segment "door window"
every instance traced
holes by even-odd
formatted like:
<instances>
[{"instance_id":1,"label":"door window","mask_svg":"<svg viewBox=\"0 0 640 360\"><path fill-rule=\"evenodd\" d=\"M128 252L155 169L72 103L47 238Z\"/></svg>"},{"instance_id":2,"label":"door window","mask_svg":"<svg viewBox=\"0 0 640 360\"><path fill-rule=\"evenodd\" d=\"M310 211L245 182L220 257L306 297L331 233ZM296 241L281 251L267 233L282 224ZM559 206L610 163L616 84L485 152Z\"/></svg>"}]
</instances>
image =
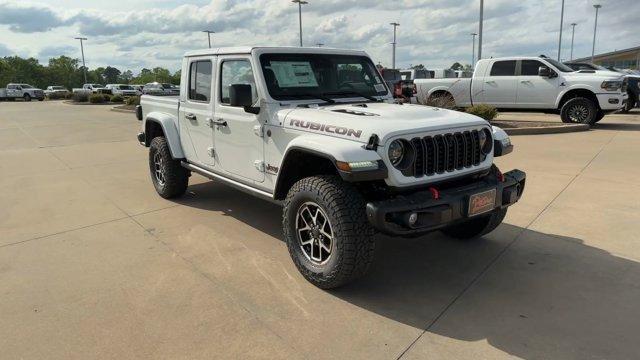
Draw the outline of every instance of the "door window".
<instances>
[{"instance_id":1,"label":"door window","mask_svg":"<svg viewBox=\"0 0 640 360\"><path fill-rule=\"evenodd\" d=\"M538 76L538 73L539 67L545 66L544 64L539 61L535 60L522 60L521 65L521 76Z\"/></svg>"},{"instance_id":2,"label":"door window","mask_svg":"<svg viewBox=\"0 0 640 360\"><path fill-rule=\"evenodd\" d=\"M252 90L252 99L255 104L257 97L257 93L254 76L252 70L250 62L247 60L227 60L222 63L220 82L221 86L220 93L220 102L223 104L230 104L230 86L236 84L243 84L250 85Z\"/></svg>"},{"instance_id":3,"label":"door window","mask_svg":"<svg viewBox=\"0 0 640 360\"><path fill-rule=\"evenodd\" d=\"M490 76L515 76L516 62L515 60L510 60L508 61L496 61L493 65L490 72Z\"/></svg>"},{"instance_id":4,"label":"door window","mask_svg":"<svg viewBox=\"0 0 640 360\"><path fill-rule=\"evenodd\" d=\"M190 100L205 102L209 102L211 98L212 67L212 62L209 60L204 60L200 61L195 61L190 64L189 85L189 89L188 96Z\"/></svg>"}]
</instances>

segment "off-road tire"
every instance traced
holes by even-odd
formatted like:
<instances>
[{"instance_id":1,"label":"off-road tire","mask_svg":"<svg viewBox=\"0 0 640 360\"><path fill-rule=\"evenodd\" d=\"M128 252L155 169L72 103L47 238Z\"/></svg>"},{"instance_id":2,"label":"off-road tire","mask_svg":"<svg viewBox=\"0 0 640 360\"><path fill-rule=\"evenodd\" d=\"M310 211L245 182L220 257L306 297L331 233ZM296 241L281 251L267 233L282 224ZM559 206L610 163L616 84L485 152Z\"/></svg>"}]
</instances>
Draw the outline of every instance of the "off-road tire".
<instances>
[{"instance_id":1,"label":"off-road tire","mask_svg":"<svg viewBox=\"0 0 640 360\"><path fill-rule=\"evenodd\" d=\"M165 137L160 136L155 138L150 142L149 155L149 161L150 173L153 184L158 194L162 197L168 199L179 197L185 193L188 185L189 171L181 166L180 161L172 158L170 151L169 146ZM164 181L160 181L156 175L156 170L160 171Z\"/></svg>"},{"instance_id":2,"label":"off-road tire","mask_svg":"<svg viewBox=\"0 0 640 360\"><path fill-rule=\"evenodd\" d=\"M443 91L439 91L429 96L425 105L439 108L450 109L455 109L456 107L455 99L451 93Z\"/></svg>"},{"instance_id":3,"label":"off-road tire","mask_svg":"<svg viewBox=\"0 0 640 360\"><path fill-rule=\"evenodd\" d=\"M285 200L283 210L283 231L289 252L294 263L300 272L309 282L322 289L329 289L338 287L348 283L366 274L374 258L375 242L374 238L375 232L367 220L365 209L365 202L361 195L353 185L345 182L336 176L311 176L300 180L291 187ZM313 262L304 254L298 233L298 213L302 207L310 202L316 204L326 215L330 224L333 237L331 244L331 254L325 264L317 264Z\"/></svg>"},{"instance_id":4,"label":"off-road tire","mask_svg":"<svg viewBox=\"0 0 640 360\"><path fill-rule=\"evenodd\" d=\"M30 102L31 100L31 96L28 94L24 94L23 97L25 102Z\"/></svg>"},{"instance_id":5,"label":"off-road tire","mask_svg":"<svg viewBox=\"0 0 640 360\"><path fill-rule=\"evenodd\" d=\"M494 230L502 223L507 212L507 208L494 210L490 215L471 219L466 221L443 229L442 232L446 235L450 237L462 240L466 240L475 239L487 234Z\"/></svg>"},{"instance_id":6,"label":"off-road tire","mask_svg":"<svg viewBox=\"0 0 640 360\"><path fill-rule=\"evenodd\" d=\"M561 118L564 123L581 123L590 125L596 122L597 115L600 110L593 100L582 97L575 97L564 103L560 110L560 114ZM576 113L580 113L580 115L576 115Z\"/></svg>"}]
</instances>

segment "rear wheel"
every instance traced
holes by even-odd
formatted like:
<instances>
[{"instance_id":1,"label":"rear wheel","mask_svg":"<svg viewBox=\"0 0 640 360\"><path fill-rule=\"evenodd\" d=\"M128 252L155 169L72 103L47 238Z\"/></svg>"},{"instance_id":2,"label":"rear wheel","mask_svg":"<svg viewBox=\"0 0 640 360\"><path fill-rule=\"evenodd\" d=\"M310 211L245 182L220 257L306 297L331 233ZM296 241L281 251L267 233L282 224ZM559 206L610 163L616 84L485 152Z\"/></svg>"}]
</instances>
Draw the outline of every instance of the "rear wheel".
<instances>
[{"instance_id":1,"label":"rear wheel","mask_svg":"<svg viewBox=\"0 0 640 360\"><path fill-rule=\"evenodd\" d=\"M25 102L30 102L31 100L31 96L28 94L24 94L24 96L23 97Z\"/></svg>"},{"instance_id":2,"label":"rear wheel","mask_svg":"<svg viewBox=\"0 0 640 360\"><path fill-rule=\"evenodd\" d=\"M463 240L467 240L477 238L487 234L494 230L502 223L507 212L507 208L495 210L489 215L470 219L462 223L457 224L453 226L445 228L441 232L450 237Z\"/></svg>"},{"instance_id":3,"label":"rear wheel","mask_svg":"<svg viewBox=\"0 0 640 360\"><path fill-rule=\"evenodd\" d=\"M582 97L577 97L569 100L563 105L560 112L561 118L564 123L574 123L591 124L595 123L599 110L596 104L590 99Z\"/></svg>"},{"instance_id":4,"label":"rear wheel","mask_svg":"<svg viewBox=\"0 0 640 360\"><path fill-rule=\"evenodd\" d=\"M183 195L186 191L188 185L189 171L182 167L179 160L172 159L168 143L164 137L155 137L151 142L149 152L149 163L151 179L158 194L164 198L174 198Z\"/></svg>"},{"instance_id":5,"label":"rear wheel","mask_svg":"<svg viewBox=\"0 0 640 360\"><path fill-rule=\"evenodd\" d=\"M448 109L455 109L455 100L453 96L448 92L441 91L443 92L437 92L433 94L429 97L427 101L427 105L429 106Z\"/></svg>"}]
</instances>

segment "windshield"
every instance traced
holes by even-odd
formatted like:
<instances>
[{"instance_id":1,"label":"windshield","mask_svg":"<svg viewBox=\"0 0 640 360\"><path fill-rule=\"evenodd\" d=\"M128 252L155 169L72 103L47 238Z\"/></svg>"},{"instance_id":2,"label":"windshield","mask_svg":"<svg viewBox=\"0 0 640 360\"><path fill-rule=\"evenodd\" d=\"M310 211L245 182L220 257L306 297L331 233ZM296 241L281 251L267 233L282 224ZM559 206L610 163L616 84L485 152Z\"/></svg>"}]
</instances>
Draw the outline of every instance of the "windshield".
<instances>
[{"instance_id":1,"label":"windshield","mask_svg":"<svg viewBox=\"0 0 640 360\"><path fill-rule=\"evenodd\" d=\"M20 86L24 89L29 89L34 88L30 85L26 84L21 84L18 86Z\"/></svg>"},{"instance_id":2,"label":"windshield","mask_svg":"<svg viewBox=\"0 0 640 360\"><path fill-rule=\"evenodd\" d=\"M162 87L165 89L170 89L174 86L172 84L164 83L163 82Z\"/></svg>"},{"instance_id":3,"label":"windshield","mask_svg":"<svg viewBox=\"0 0 640 360\"><path fill-rule=\"evenodd\" d=\"M91 84L92 87L98 88L102 88L104 86L100 84Z\"/></svg>"},{"instance_id":4,"label":"windshield","mask_svg":"<svg viewBox=\"0 0 640 360\"><path fill-rule=\"evenodd\" d=\"M548 62L552 65L557 69L562 72L573 72L574 70L568 66L562 63L552 59L547 58L543 59Z\"/></svg>"},{"instance_id":5,"label":"windshield","mask_svg":"<svg viewBox=\"0 0 640 360\"><path fill-rule=\"evenodd\" d=\"M60 86L53 86L52 89L55 90L64 90L64 87Z\"/></svg>"},{"instance_id":6,"label":"windshield","mask_svg":"<svg viewBox=\"0 0 640 360\"><path fill-rule=\"evenodd\" d=\"M290 100L315 97L319 98L364 97L387 95L387 90L383 82L370 59L364 56L360 56L325 54L262 54L260 60L263 74L271 97L277 100Z\"/></svg>"},{"instance_id":7,"label":"windshield","mask_svg":"<svg viewBox=\"0 0 640 360\"><path fill-rule=\"evenodd\" d=\"M133 90L133 87L128 85L120 85L119 88L121 90Z\"/></svg>"}]
</instances>

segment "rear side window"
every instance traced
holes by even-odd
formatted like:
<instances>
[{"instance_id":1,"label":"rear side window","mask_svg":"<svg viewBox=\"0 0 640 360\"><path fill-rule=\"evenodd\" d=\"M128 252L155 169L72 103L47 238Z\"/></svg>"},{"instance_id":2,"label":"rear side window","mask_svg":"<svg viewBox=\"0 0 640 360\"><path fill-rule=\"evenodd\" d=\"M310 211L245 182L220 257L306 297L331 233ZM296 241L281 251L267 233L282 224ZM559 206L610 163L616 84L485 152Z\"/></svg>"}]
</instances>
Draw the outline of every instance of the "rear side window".
<instances>
[{"instance_id":1,"label":"rear side window","mask_svg":"<svg viewBox=\"0 0 640 360\"><path fill-rule=\"evenodd\" d=\"M190 66L188 99L192 100L205 102L209 102L211 98L212 66L212 62L209 60L198 61L192 62ZM162 86L158 86L159 89Z\"/></svg>"},{"instance_id":2,"label":"rear side window","mask_svg":"<svg viewBox=\"0 0 640 360\"><path fill-rule=\"evenodd\" d=\"M539 67L545 66L544 64L539 61L535 60L523 60L521 64L521 75L524 76L538 76L539 71Z\"/></svg>"},{"instance_id":3,"label":"rear side window","mask_svg":"<svg viewBox=\"0 0 640 360\"><path fill-rule=\"evenodd\" d=\"M496 61L493 65L490 72L490 76L515 76L516 62L515 60L510 60L508 61Z\"/></svg>"}]
</instances>

